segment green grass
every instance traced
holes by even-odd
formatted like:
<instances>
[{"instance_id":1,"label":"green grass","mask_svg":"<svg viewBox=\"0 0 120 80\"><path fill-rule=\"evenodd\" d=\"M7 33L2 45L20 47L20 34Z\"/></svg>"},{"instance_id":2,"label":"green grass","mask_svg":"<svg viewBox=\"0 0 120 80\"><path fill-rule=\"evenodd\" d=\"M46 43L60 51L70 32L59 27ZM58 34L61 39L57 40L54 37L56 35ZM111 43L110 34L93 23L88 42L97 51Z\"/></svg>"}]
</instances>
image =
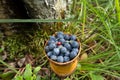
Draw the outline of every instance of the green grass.
<instances>
[{"instance_id":1,"label":"green grass","mask_svg":"<svg viewBox=\"0 0 120 80\"><path fill-rule=\"evenodd\" d=\"M44 56L44 46L45 42L49 37L51 35L57 31L61 31L77 35L78 39L80 40L82 45L82 49L81 54L86 53L88 54L88 59L84 61L80 61L76 70L73 74L65 79L66 80L99 80L105 80L103 79L109 80L113 80L120 77L120 62L119 64L120 58L120 29L119 24L120 20L119 7L119 1L117 0L78 0L73 0L73 4L70 7L71 12L66 15L71 15L71 17L67 18L66 19L66 20L61 21L63 22L62 26L58 27L60 25L58 24L54 24L54 25L50 31L46 29L42 30L41 28L37 30L33 31L30 31L30 33L26 33L26 35L28 39L26 39L26 37L18 39L21 36L10 38L12 37L8 38L5 42L5 45L9 47L11 49L13 49L13 51L9 51L9 55L10 55L14 58L16 53L20 55L25 52L28 52L34 56L37 60L38 61L36 65L42 65L42 67L49 67L47 60L43 59L43 60L38 57L40 54L43 58ZM59 78L57 77L56 77L54 73L50 73L52 74L51 79L56 78L56 80ZM39 60L40 61L46 62L42 64L39 64ZM57 22L61 22L59 20L57 21L53 20L53 21ZM36 22L37 21L32 20L32 22ZM42 22L46 21L44 20L40 21ZM47 22L51 22L49 19ZM48 79L49 76L44 79ZM23 48L18 48L16 47L21 47ZM37 22L40 22L39 19ZM74 20L75 21L70 21L70 20ZM21 41L21 39L23 40L25 41ZM19 22L19 19L18 21L15 22ZM22 21L21 19L20 22Z\"/></svg>"}]
</instances>

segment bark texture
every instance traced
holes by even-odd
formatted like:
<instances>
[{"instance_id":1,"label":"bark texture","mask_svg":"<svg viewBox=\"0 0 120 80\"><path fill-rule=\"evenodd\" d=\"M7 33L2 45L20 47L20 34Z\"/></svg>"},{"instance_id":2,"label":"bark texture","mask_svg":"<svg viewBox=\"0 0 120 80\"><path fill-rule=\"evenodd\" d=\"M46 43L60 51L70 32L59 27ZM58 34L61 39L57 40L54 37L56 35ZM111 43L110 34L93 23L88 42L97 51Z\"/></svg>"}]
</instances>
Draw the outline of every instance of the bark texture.
<instances>
[{"instance_id":1,"label":"bark texture","mask_svg":"<svg viewBox=\"0 0 120 80\"><path fill-rule=\"evenodd\" d=\"M63 11L66 11L67 3L68 5L68 0L23 0L25 3L25 5L28 11L28 13L31 18L40 19L55 19L59 17L60 17L60 13Z\"/></svg>"},{"instance_id":2,"label":"bark texture","mask_svg":"<svg viewBox=\"0 0 120 80\"><path fill-rule=\"evenodd\" d=\"M0 19L24 19L29 18L27 14L27 12L24 6L24 3L20 0L0 0ZM15 23L0 23L0 31L3 31L8 34L11 34L11 31L9 31L13 29L12 28L19 25L22 26L21 24Z\"/></svg>"},{"instance_id":3,"label":"bark texture","mask_svg":"<svg viewBox=\"0 0 120 80\"><path fill-rule=\"evenodd\" d=\"M24 7L24 3L20 0L0 0L0 19L8 19L21 18L25 18L23 19L28 18L27 13Z\"/></svg>"}]
</instances>

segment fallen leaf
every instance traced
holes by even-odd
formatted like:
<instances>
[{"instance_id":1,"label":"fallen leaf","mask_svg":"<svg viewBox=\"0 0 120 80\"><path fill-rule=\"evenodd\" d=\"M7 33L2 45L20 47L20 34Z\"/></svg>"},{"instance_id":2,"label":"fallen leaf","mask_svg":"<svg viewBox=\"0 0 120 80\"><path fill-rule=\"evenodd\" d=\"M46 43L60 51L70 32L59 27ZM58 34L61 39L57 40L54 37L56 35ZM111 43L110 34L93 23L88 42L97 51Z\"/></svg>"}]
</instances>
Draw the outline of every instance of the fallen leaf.
<instances>
[{"instance_id":1,"label":"fallen leaf","mask_svg":"<svg viewBox=\"0 0 120 80\"><path fill-rule=\"evenodd\" d=\"M88 58L88 54L87 53L83 53L80 57L80 61L83 61L87 59Z\"/></svg>"},{"instance_id":2,"label":"fallen leaf","mask_svg":"<svg viewBox=\"0 0 120 80\"><path fill-rule=\"evenodd\" d=\"M25 65L29 64L33 65L35 61L33 58L34 57L30 54L26 54L28 55L25 55Z\"/></svg>"},{"instance_id":3,"label":"fallen leaf","mask_svg":"<svg viewBox=\"0 0 120 80\"><path fill-rule=\"evenodd\" d=\"M19 67L22 67L23 66L25 62L25 58L21 58L23 59L20 59L17 63Z\"/></svg>"},{"instance_id":4,"label":"fallen leaf","mask_svg":"<svg viewBox=\"0 0 120 80\"><path fill-rule=\"evenodd\" d=\"M7 52L5 51L3 51L2 59L3 61L7 59Z\"/></svg>"}]
</instances>

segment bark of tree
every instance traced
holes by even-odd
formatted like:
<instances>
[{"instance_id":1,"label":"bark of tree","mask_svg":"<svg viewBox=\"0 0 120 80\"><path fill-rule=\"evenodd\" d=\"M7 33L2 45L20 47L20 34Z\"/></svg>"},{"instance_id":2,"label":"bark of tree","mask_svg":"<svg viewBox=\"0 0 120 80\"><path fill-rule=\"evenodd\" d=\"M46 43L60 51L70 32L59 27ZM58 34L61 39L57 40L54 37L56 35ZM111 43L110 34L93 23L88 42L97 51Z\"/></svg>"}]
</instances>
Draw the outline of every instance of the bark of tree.
<instances>
[{"instance_id":1,"label":"bark of tree","mask_svg":"<svg viewBox=\"0 0 120 80\"><path fill-rule=\"evenodd\" d=\"M20 18L25 19L31 17L29 18L36 19L51 19L64 18L63 14L64 15L66 15L61 13L68 11L67 10L67 6L70 4L68 3L72 0L0 0L0 19L7 19ZM12 25L13 27L13 23L6 23L8 24L4 23L6 24L0 24L0 29L1 27L4 28L11 28ZM46 25L48 25L52 24L50 23L48 24ZM39 27L41 25L40 23Z\"/></svg>"},{"instance_id":2,"label":"bark of tree","mask_svg":"<svg viewBox=\"0 0 120 80\"><path fill-rule=\"evenodd\" d=\"M0 19L8 19L21 18L25 18L23 19L28 18L26 11L24 7L24 3L20 0L0 0Z\"/></svg>"},{"instance_id":3,"label":"bark of tree","mask_svg":"<svg viewBox=\"0 0 120 80\"><path fill-rule=\"evenodd\" d=\"M10 17L13 13L13 12L8 5L6 0L0 0L0 19L9 19ZM2 23L4 24L0 24L0 28L6 28L6 26L11 26L11 24L6 24Z\"/></svg>"},{"instance_id":4,"label":"bark of tree","mask_svg":"<svg viewBox=\"0 0 120 80\"><path fill-rule=\"evenodd\" d=\"M14 18L18 19L22 19L29 18L27 14L27 12L24 6L24 3L20 0L0 0L0 19L16 19ZM21 24L15 23L0 23L0 31L4 31L2 32L9 34L7 35L11 34L12 27L13 29L14 27L19 25L22 26Z\"/></svg>"},{"instance_id":5,"label":"bark of tree","mask_svg":"<svg viewBox=\"0 0 120 80\"><path fill-rule=\"evenodd\" d=\"M64 19L65 18L65 14L67 11L67 9L71 2L71 0L23 0L25 4L25 6L27 10L28 15L32 18L35 19L51 19L49 20L54 19ZM38 27L39 25L41 29L42 27L42 30L44 30L48 32L51 31L51 30L54 25L54 23L37 23Z\"/></svg>"},{"instance_id":6,"label":"bark of tree","mask_svg":"<svg viewBox=\"0 0 120 80\"><path fill-rule=\"evenodd\" d=\"M25 3L26 8L28 11L28 13L31 18L40 19L55 19L59 17L60 17L60 15L62 11L66 11L66 8L70 0L69 1L67 0L23 0Z\"/></svg>"}]
</instances>

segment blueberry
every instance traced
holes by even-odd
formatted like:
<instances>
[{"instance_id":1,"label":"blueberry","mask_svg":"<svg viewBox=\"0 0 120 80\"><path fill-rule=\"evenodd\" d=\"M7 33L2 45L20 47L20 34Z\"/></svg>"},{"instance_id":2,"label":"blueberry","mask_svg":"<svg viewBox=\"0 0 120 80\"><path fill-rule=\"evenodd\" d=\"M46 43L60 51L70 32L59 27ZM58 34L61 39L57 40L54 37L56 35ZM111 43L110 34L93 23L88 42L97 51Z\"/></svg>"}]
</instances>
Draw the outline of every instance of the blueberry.
<instances>
[{"instance_id":1,"label":"blueberry","mask_svg":"<svg viewBox=\"0 0 120 80\"><path fill-rule=\"evenodd\" d=\"M59 55L60 51L59 48L54 48L53 51L54 54Z\"/></svg>"},{"instance_id":2,"label":"blueberry","mask_svg":"<svg viewBox=\"0 0 120 80\"><path fill-rule=\"evenodd\" d=\"M58 56L57 59L58 62L64 62L64 60L63 56Z\"/></svg>"},{"instance_id":3,"label":"blueberry","mask_svg":"<svg viewBox=\"0 0 120 80\"><path fill-rule=\"evenodd\" d=\"M63 34L61 35L65 34L61 31L60 31L56 33L59 34Z\"/></svg>"},{"instance_id":4,"label":"blueberry","mask_svg":"<svg viewBox=\"0 0 120 80\"><path fill-rule=\"evenodd\" d=\"M49 40L47 44L48 45L52 44L50 43L55 43L55 41L53 40Z\"/></svg>"},{"instance_id":5,"label":"blueberry","mask_svg":"<svg viewBox=\"0 0 120 80\"><path fill-rule=\"evenodd\" d=\"M73 48L72 51L75 51L77 54L79 50L77 49L79 48Z\"/></svg>"},{"instance_id":6,"label":"blueberry","mask_svg":"<svg viewBox=\"0 0 120 80\"><path fill-rule=\"evenodd\" d=\"M71 41L71 46L74 48L79 48L79 43L76 41Z\"/></svg>"},{"instance_id":7,"label":"blueberry","mask_svg":"<svg viewBox=\"0 0 120 80\"><path fill-rule=\"evenodd\" d=\"M63 39L65 37L61 34L57 34L56 37L59 39Z\"/></svg>"},{"instance_id":8,"label":"blueberry","mask_svg":"<svg viewBox=\"0 0 120 80\"><path fill-rule=\"evenodd\" d=\"M76 57L77 53L74 51L73 50L70 54L70 59L74 59L72 58Z\"/></svg>"},{"instance_id":9,"label":"blueberry","mask_svg":"<svg viewBox=\"0 0 120 80\"><path fill-rule=\"evenodd\" d=\"M72 40L76 40L77 39L75 35L71 35L70 38Z\"/></svg>"},{"instance_id":10,"label":"blueberry","mask_svg":"<svg viewBox=\"0 0 120 80\"><path fill-rule=\"evenodd\" d=\"M69 57L70 53L71 52L67 51L66 52L64 55Z\"/></svg>"},{"instance_id":11,"label":"blueberry","mask_svg":"<svg viewBox=\"0 0 120 80\"><path fill-rule=\"evenodd\" d=\"M71 37L67 34L65 34L64 37L65 40L69 40L70 38Z\"/></svg>"},{"instance_id":12,"label":"blueberry","mask_svg":"<svg viewBox=\"0 0 120 80\"><path fill-rule=\"evenodd\" d=\"M57 60L57 56L56 55L52 55L49 57L53 60Z\"/></svg>"},{"instance_id":13,"label":"blueberry","mask_svg":"<svg viewBox=\"0 0 120 80\"><path fill-rule=\"evenodd\" d=\"M56 47L56 44L55 43L51 43L49 46L49 49L52 50Z\"/></svg>"},{"instance_id":14,"label":"blueberry","mask_svg":"<svg viewBox=\"0 0 120 80\"><path fill-rule=\"evenodd\" d=\"M53 54L52 53L50 50L47 54L48 58L49 57Z\"/></svg>"},{"instance_id":15,"label":"blueberry","mask_svg":"<svg viewBox=\"0 0 120 80\"><path fill-rule=\"evenodd\" d=\"M60 50L61 53L66 53L67 51L68 50L64 47L61 47Z\"/></svg>"},{"instance_id":16,"label":"blueberry","mask_svg":"<svg viewBox=\"0 0 120 80\"><path fill-rule=\"evenodd\" d=\"M61 38L63 39L59 39L59 43L60 41L63 45L65 43L65 39Z\"/></svg>"},{"instance_id":17,"label":"blueberry","mask_svg":"<svg viewBox=\"0 0 120 80\"><path fill-rule=\"evenodd\" d=\"M49 52L49 47L47 46L46 45L45 50L46 53Z\"/></svg>"},{"instance_id":18,"label":"blueberry","mask_svg":"<svg viewBox=\"0 0 120 80\"><path fill-rule=\"evenodd\" d=\"M50 40L56 41L56 40L55 36L50 36Z\"/></svg>"},{"instance_id":19,"label":"blueberry","mask_svg":"<svg viewBox=\"0 0 120 80\"><path fill-rule=\"evenodd\" d=\"M64 46L65 47L70 51L71 49L71 45L69 43L65 43Z\"/></svg>"},{"instance_id":20,"label":"blueberry","mask_svg":"<svg viewBox=\"0 0 120 80\"><path fill-rule=\"evenodd\" d=\"M64 56L64 62L66 62L70 61L70 58L68 56Z\"/></svg>"}]
</instances>

